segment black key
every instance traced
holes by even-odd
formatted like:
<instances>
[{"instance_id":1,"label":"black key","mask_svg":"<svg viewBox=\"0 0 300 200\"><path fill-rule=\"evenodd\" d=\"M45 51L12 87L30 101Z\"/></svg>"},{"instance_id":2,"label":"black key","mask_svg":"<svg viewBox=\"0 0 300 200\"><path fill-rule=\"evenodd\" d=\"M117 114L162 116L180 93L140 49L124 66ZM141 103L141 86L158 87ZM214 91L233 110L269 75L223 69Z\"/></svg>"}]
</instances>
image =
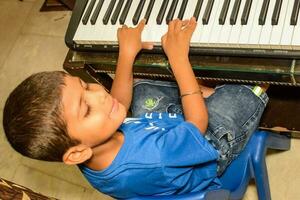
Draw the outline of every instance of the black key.
<instances>
[{"instance_id":1,"label":"black key","mask_svg":"<svg viewBox=\"0 0 300 200\"><path fill-rule=\"evenodd\" d=\"M185 12L188 1L189 0L183 0L179 11L178 16L177 18L181 20L182 20Z\"/></svg>"},{"instance_id":2,"label":"black key","mask_svg":"<svg viewBox=\"0 0 300 200\"><path fill-rule=\"evenodd\" d=\"M198 21L199 16L203 2L203 0L198 0L195 10L193 16L194 17L196 18L196 21Z\"/></svg>"},{"instance_id":3,"label":"black key","mask_svg":"<svg viewBox=\"0 0 300 200\"><path fill-rule=\"evenodd\" d=\"M241 2L241 0L235 0L235 1L232 12L230 18L230 25L235 25L236 23L237 17L238 15Z\"/></svg>"},{"instance_id":4,"label":"black key","mask_svg":"<svg viewBox=\"0 0 300 200\"><path fill-rule=\"evenodd\" d=\"M155 0L150 0L148 7L145 14L144 19L146 19L146 25L149 19L155 2Z\"/></svg>"},{"instance_id":5,"label":"black key","mask_svg":"<svg viewBox=\"0 0 300 200\"><path fill-rule=\"evenodd\" d=\"M168 13L166 18L166 22L167 24L173 19L174 15L178 2L178 0L173 0L172 4L171 5Z\"/></svg>"},{"instance_id":6,"label":"black key","mask_svg":"<svg viewBox=\"0 0 300 200\"><path fill-rule=\"evenodd\" d=\"M142 12L144 5L146 1L147 0L140 0L140 1L133 17L132 21L134 25L137 25L139 21L140 16Z\"/></svg>"},{"instance_id":7,"label":"black key","mask_svg":"<svg viewBox=\"0 0 300 200\"><path fill-rule=\"evenodd\" d=\"M282 0L276 0L275 5L272 16L272 20L271 24L273 25L277 25L278 23L280 13L282 2Z\"/></svg>"},{"instance_id":8,"label":"black key","mask_svg":"<svg viewBox=\"0 0 300 200\"><path fill-rule=\"evenodd\" d=\"M113 14L111 20L112 25L115 25L121 11L122 5L123 7L124 0L119 0L119 1Z\"/></svg>"},{"instance_id":9,"label":"black key","mask_svg":"<svg viewBox=\"0 0 300 200\"><path fill-rule=\"evenodd\" d=\"M127 1L125 5L123 10L119 19L119 23L123 25L124 24L128 14L130 8L133 0L127 0Z\"/></svg>"},{"instance_id":10,"label":"black key","mask_svg":"<svg viewBox=\"0 0 300 200\"><path fill-rule=\"evenodd\" d=\"M208 2L203 16L202 21L203 24L206 25L208 24L211 12L212 9L214 4L214 0L208 0Z\"/></svg>"},{"instance_id":11,"label":"black key","mask_svg":"<svg viewBox=\"0 0 300 200\"><path fill-rule=\"evenodd\" d=\"M291 17L290 21L290 25L294 25L294 27L297 23L298 15L299 14L300 0L295 0L294 3L294 4Z\"/></svg>"},{"instance_id":12,"label":"black key","mask_svg":"<svg viewBox=\"0 0 300 200\"><path fill-rule=\"evenodd\" d=\"M94 11L90 20L90 21L93 26L96 22L101 9L104 2L104 0L99 0L99 1Z\"/></svg>"},{"instance_id":13,"label":"black key","mask_svg":"<svg viewBox=\"0 0 300 200\"><path fill-rule=\"evenodd\" d=\"M160 9L158 15L156 19L157 24L160 25L162 23L163 19L164 16L169 2L169 0L164 0Z\"/></svg>"},{"instance_id":14,"label":"black key","mask_svg":"<svg viewBox=\"0 0 300 200\"><path fill-rule=\"evenodd\" d=\"M220 25L224 25L226 18L228 10L230 4L230 0L224 0L224 1L221 12L219 18L219 23Z\"/></svg>"},{"instance_id":15,"label":"black key","mask_svg":"<svg viewBox=\"0 0 300 200\"><path fill-rule=\"evenodd\" d=\"M105 26L108 22L111 14L116 2L116 0L111 0L110 5L109 3L108 9L107 9L103 18L103 24L105 24Z\"/></svg>"},{"instance_id":16,"label":"black key","mask_svg":"<svg viewBox=\"0 0 300 200\"><path fill-rule=\"evenodd\" d=\"M260 14L259 19L259 25L264 25L265 23L266 18L269 4L270 0L264 0Z\"/></svg>"},{"instance_id":17,"label":"black key","mask_svg":"<svg viewBox=\"0 0 300 200\"><path fill-rule=\"evenodd\" d=\"M245 4L245 5L242 15L241 20L241 24L243 25L247 25L248 19L250 12L252 4L252 0L247 0Z\"/></svg>"},{"instance_id":18,"label":"black key","mask_svg":"<svg viewBox=\"0 0 300 200\"><path fill-rule=\"evenodd\" d=\"M96 0L91 0L91 1L82 19L82 22L85 26L87 23L89 18L95 4Z\"/></svg>"}]
</instances>

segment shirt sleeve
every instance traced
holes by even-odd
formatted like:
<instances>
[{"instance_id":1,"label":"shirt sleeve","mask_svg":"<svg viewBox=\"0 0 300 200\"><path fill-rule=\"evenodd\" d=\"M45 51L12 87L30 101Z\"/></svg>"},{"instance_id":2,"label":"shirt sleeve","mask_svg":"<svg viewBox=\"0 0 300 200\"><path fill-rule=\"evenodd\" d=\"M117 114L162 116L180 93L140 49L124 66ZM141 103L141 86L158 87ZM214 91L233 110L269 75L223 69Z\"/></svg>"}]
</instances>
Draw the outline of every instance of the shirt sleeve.
<instances>
[{"instance_id":1,"label":"shirt sleeve","mask_svg":"<svg viewBox=\"0 0 300 200\"><path fill-rule=\"evenodd\" d=\"M199 130L196 126L189 122L184 121L176 126L176 127L170 130L161 137L159 143L161 155L161 161L165 167L184 167L202 164L209 162L214 161L218 158L218 153L213 147L203 136Z\"/></svg>"}]
</instances>

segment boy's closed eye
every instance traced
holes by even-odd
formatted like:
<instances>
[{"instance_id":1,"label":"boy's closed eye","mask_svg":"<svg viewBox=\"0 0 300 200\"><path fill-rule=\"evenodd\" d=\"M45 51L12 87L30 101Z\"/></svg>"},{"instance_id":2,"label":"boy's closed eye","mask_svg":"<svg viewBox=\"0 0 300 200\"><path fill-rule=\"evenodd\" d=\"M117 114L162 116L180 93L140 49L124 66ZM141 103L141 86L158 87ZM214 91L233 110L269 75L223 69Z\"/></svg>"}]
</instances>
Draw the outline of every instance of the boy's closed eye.
<instances>
[{"instance_id":1,"label":"boy's closed eye","mask_svg":"<svg viewBox=\"0 0 300 200\"><path fill-rule=\"evenodd\" d=\"M81 103L81 107L83 107L84 108L83 115L82 115L84 118L89 116L91 109L91 108L87 103L87 102L81 99L82 105ZM84 90L88 90L90 89L89 84L86 83L80 79L79 80L81 86Z\"/></svg>"},{"instance_id":2,"label":"boy's closed eye","mask_svg":"<svg viewBox=\"0 0 300 200\"><path fill-rule=\"evenodd\" d=\"M89 105L86 104L87 107L84 117L88 117L90 113L91 109Z\"/></svg>"}]
</instances>

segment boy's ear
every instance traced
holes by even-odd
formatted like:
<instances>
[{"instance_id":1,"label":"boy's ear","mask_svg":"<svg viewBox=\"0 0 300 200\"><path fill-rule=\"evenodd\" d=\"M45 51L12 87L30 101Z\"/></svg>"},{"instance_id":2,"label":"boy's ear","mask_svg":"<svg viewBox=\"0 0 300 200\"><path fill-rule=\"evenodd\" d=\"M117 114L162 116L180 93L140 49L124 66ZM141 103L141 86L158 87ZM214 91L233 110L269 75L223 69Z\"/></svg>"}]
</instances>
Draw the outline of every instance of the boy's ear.
<instances>
[{"instance_id":1,"label":"boy's ear","mask_svg":"<svg viewBox=\"0 0 300 200\"><path fill-rule=\"evenodd\" d=\"M81 144L74 146L70 148L64 153L63 157L63 161L65 164L72 165L79 164L84 162L92 157L93 153L91 148L85 145Z\"/></svg>"}]
</instances>

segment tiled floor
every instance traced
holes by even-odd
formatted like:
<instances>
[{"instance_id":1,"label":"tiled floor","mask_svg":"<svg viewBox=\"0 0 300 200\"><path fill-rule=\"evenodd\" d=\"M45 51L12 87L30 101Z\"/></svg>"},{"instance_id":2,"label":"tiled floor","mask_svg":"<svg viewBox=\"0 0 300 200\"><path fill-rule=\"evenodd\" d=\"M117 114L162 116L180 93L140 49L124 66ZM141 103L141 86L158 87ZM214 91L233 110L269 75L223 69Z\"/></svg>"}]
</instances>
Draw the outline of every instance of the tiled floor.
<instances>
[{"instance_id":1,"label":"tiled floor","mask_svg":"<svg viewBox=\"0 0 300 200\"><path fill-rule=\"evenodd\" d=\"M71 13L66 11L62 12L48 12L40 13L39 10L44 0L25 0L21 2L17 0L0 0L0 110L1 114L4 102L10 92L19 82L32 73L45 70L62 70L62 64L65 56L68 50L64 43L64 35ZM61 199L72 200L80 199L85 200L110 199L110 198L95 191L84 179L79 172L76 167L66 166L59 163L50 163L31 160L20 156L11 149L4 138L2 125L0 128L0 150L1 154L0 161L0 176L7 179L28 187L43 194ZM270 152L267 157L267 162L272 196L274 200L295 200L300 199L300 191L298 187L300 183L300 140L292 139L292 149L288 152ZM247 200L253 200L257 199L255 185L251 184L244 199ZM2 123L2 113L0 119Z\"/></svg>"}]
</instances>

